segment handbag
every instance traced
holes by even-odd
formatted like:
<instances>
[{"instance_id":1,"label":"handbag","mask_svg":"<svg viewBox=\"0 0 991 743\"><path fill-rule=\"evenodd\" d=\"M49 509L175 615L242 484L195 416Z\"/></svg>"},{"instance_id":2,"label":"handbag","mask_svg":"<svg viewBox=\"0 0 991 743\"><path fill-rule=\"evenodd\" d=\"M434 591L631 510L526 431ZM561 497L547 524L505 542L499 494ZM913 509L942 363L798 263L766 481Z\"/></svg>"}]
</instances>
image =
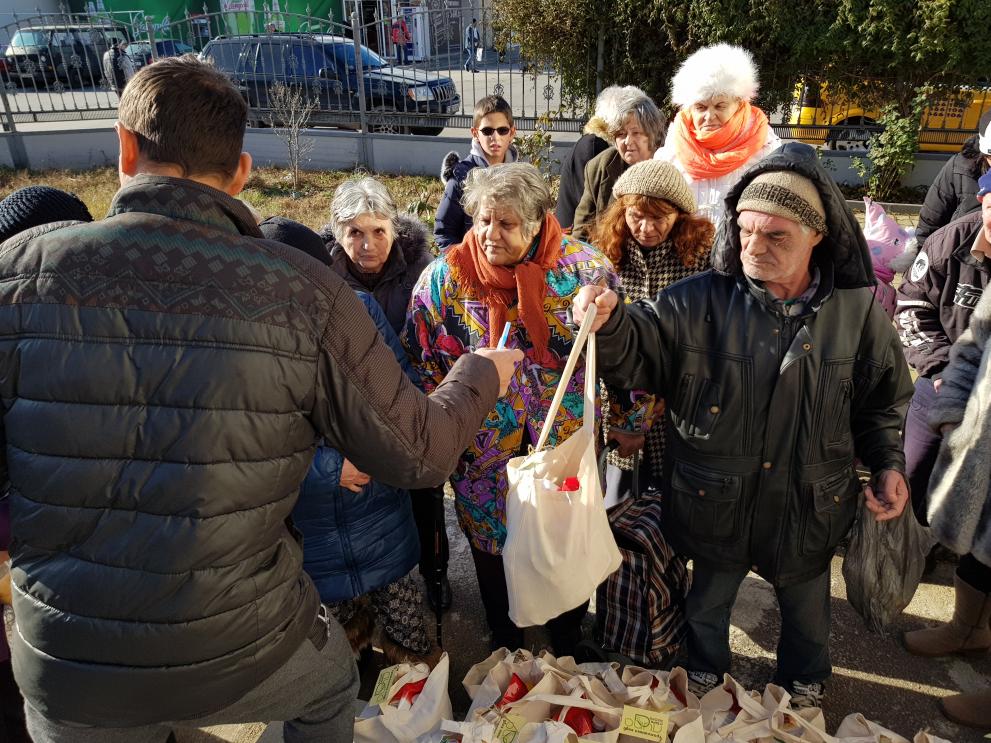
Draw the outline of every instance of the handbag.
<instances>
[{"instance_id":1,"label":"handbag","mask_svg":"<svg viewBox=\"0 0 991 743\"><path fill-rule=\"evenodd\" d=\"M611 531L603 501L595 449L596 373L596 348L591 326L596 313L591 306L575 339L535 448L529 455L511 459L507 466L507 536L503 552L511 619L519 627L541 625L589 599L603 580L620 566L622 559ZM583 348L586 347L583 423L567 440L553 448L544 448ZM565 491L558 485L577 478L577 489Z\"/></svg>"},{"instance_id":2,"label":"handbag","mask_svg":"<svg viewBox=\"0 0 991 743\"><path fill-rule=\"evenodd\" d=\"M690 583L687 561L675 553L664 538L661 528L663 511L660 493L652 489L641 495L639 473L640 451L633 456L632 495L608 511L608 517L613 536L622 556L622 566L599 586L596 593L596 635L605 650L618 653L637 664L652 668L666 668L670 666L686 635L684 606ZM601 463L605 465L608 447L601 454Z\"/></svg>"}]
</instances>

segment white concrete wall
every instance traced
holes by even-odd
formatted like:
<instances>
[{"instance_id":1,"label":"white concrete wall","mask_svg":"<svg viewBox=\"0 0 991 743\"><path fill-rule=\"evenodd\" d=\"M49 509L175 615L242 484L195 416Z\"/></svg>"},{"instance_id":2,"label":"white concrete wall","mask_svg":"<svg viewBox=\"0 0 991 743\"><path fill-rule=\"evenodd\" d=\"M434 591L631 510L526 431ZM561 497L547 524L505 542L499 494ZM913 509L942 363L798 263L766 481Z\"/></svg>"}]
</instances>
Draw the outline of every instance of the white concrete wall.
<instances>
[{"instance_id":1,"label":"white concrete wall","mask_svg":"<svg viewBox=\"0 0 991 743\"><path fill-rule=\"evenodd\" d=\"M444 155L453 150L465 156L469 149L468 137L439 137L396 135L370 135L364 138L353 132L310 130L304 140L313 145L302 166L308 170L350 170L365 164L370 171L383 173L438 176ZM52 131L31 131L15 135L0 133L0 166L11 166L13 162L10 147L10 137L20 136L31 169L55 168L80 169L115 164L117 155L116 135L111 128ZM271 129L248 129L244 145L258 166L285 166L288 161L286 146ZM920 154L915 167L904 183L909 186L931 184L947 159L942 154ZM827 152L823 157L827 168L839 183L860 184L860 179L850 164L853 154L846 152ZM562 161L572 145L571 141L554 145L553 160Z\"/></svg>"}]
</instances>

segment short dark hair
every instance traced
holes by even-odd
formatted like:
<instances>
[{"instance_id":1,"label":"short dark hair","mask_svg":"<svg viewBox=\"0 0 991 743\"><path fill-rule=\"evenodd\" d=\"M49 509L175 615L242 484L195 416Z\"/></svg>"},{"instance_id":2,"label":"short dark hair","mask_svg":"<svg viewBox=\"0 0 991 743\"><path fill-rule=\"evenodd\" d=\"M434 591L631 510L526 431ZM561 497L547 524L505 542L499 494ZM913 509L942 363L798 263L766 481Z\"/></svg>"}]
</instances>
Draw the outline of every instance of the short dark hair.
<instances>
[{"instance_id":1,"label":"short dark hair","mask_svg":"<svg viewBox=\"0 0 991 743\"><path fill-rule=\"evenodd\" d=\"M149 160L178 166L186 177L193 175L220 175L230 178L237 172L247 119L247 104L226 76L211 65L189 54L180 57L167 58L142 68L127 85L121 97L118 110L118 119L124 127L136 134L141 154Z\"/></svg>"},{"instance_id":2,"label":"short dark hair","mask_svg":"<svg viewBox=\"0 0 991 743\"><path fill-rule=\"evenodd\" d=\"M489 95L477 101L474 111L473 120L473 126L477 128L480 124L482 119L488 114L499 113L505 115L510 125L513 126L513 116L511 107L505 99L499 95Z\"/></svg>"}]
</instances>

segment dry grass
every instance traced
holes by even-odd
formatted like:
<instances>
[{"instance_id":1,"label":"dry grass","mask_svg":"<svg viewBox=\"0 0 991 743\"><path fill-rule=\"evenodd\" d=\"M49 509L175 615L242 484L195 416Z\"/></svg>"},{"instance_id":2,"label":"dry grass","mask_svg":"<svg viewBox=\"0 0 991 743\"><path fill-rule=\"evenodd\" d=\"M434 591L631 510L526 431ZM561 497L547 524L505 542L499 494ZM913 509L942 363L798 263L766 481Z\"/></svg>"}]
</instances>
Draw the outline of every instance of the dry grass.
<instances>
[{"instance_id":1,"label":"dry grass","mask_svg":"<svg viewBox=\"0 0 991 743\"><path fill-rule=\"evenodd\" d=\"M265 216L279 215L291 218L316 230L328 221L330 201L334 190L342 181L356 174L346 171L329 171L307 172L303 175L303 186L300 192L292 194L288 171L280 168L259 168L253 172L242 197ZM118 188L117 171L111 167L85 171L15 171L0 169L0 198L13 191L31 185L47 185L74 193L85 203L94 217L99 218L106 214L114 194ZM381 175L377 177L386 184L400 209L409 211L430 225L443 192L443 186L437 178L430 177Z\"/></svg>"}]
</instances>

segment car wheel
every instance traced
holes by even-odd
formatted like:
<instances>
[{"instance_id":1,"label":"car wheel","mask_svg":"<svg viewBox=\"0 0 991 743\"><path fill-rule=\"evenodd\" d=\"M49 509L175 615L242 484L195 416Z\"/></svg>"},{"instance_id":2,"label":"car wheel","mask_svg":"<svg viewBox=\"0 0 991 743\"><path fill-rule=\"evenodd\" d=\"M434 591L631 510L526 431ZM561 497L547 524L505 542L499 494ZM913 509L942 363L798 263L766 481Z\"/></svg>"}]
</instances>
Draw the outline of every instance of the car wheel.
<instances>
[{"instance_id":1,"label":"car wheel","mask_svg":"<svg viewBox=\"0 0 991 743\"><path fill-rule=\"evenodd\" d=\"M408 125L400 124L391 116L386 114L396 114L394 109L382 107L378 107L369 112L369 131L374 133L393 134L410 134L410 129Z\"/></svg>"},{"instance_id":2,"label":"car wheel","mask_svg":"<svg viewBox=\"0 0 991 743\"><path fill-rule=\"evenodd\" d=\"M874 121L866 117L852 117L833 126L826 138L825 146L826 150L843 151L862 151L868 149L868 140L875 131L865 127L876 125Z\"/></svg>"}]
</instances>

